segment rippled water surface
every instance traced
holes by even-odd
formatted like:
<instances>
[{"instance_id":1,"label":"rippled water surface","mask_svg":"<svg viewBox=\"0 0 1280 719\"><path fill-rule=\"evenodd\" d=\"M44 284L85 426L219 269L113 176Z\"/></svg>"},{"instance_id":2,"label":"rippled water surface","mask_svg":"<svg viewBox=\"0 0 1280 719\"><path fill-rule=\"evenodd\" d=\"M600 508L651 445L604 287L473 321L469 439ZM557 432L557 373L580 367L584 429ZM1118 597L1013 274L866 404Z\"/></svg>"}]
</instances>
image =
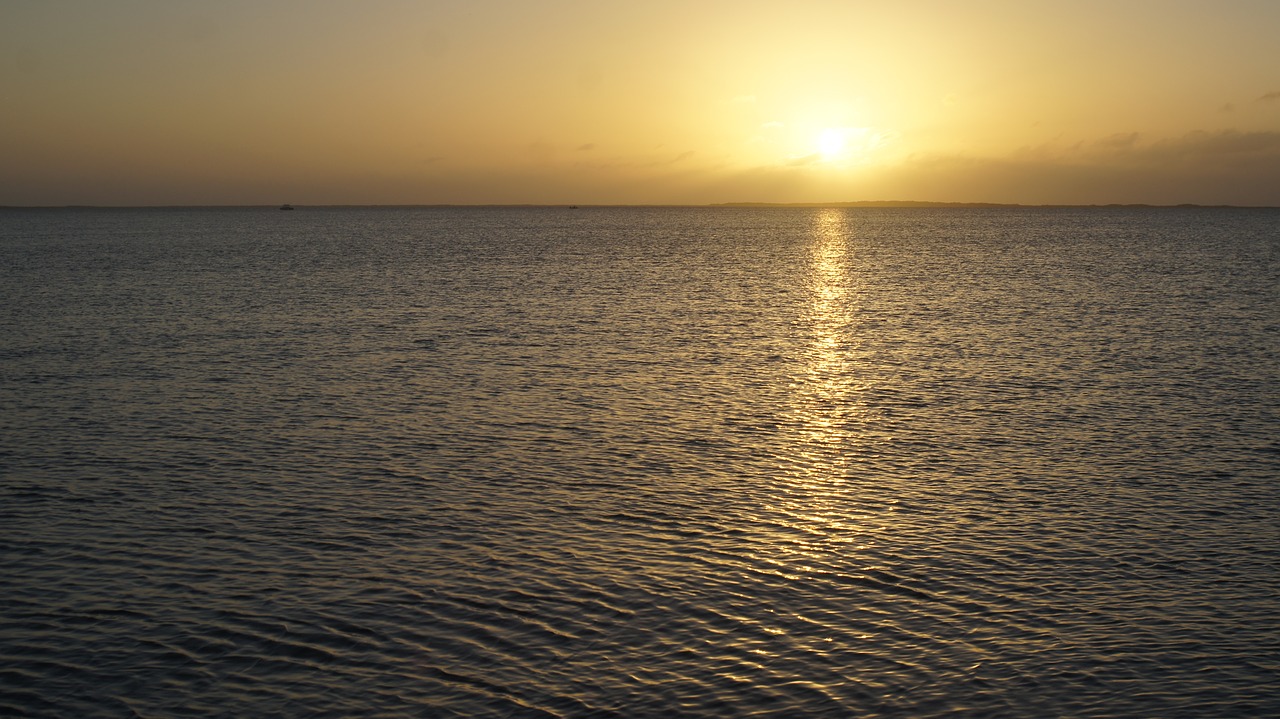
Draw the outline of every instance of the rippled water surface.
<instances>
[{"instance_id":1,"label":"rippled water surface","mask_svg":"<svg viewBox=\"0 0 1280 719\"><path fill-rule=\"evenodd\" d=\"M67 717L295 716L300 717L957 717L1209 717L1280 716L1280 211L1263 210L365 209L0 211L0 715Z\"/></svg>"}]
</instances>

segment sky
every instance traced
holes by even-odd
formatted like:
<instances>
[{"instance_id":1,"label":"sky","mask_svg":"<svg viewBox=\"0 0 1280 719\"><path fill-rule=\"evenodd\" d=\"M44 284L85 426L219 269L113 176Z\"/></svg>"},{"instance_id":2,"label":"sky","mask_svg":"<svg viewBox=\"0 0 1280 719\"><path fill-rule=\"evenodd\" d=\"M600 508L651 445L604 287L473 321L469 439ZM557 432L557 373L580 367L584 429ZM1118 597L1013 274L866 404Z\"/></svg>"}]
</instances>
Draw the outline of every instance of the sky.
<instances>
[{"instance_id":1,"label":"sky","mask_svg":"<svg viewBox=\"0 0 1280 719\"><path fill-rule=\"evenodd\" d=\"M526 204L674 204L909 200L1038 204L1177 203L1280 205L1280 0L1001 0L931 1L575 0L0 0L0 205Z\"/></svg>"}]
</instances>

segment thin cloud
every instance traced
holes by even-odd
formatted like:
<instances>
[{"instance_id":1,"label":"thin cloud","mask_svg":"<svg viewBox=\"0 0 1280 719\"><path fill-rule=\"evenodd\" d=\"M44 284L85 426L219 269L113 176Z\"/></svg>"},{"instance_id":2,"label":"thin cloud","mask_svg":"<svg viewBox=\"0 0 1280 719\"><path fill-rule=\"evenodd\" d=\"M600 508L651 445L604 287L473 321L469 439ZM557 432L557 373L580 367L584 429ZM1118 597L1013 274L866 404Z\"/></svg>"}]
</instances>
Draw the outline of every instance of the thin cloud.
<instances>
[{"instance_id":1,"label":"thin cloud","mask_svg":"<svg viewBox=\"0 0 1280 719\"><path fill-rule=\"evenodd\" d=\"M1059 150L988 158L939 155L914 158L876 174L876 191L906 198L1001 202L1087 204L1128 203L1174 204L1185 203L1280 206L1280 132L1198 131L1176 137L1148 140L1141 134L1122 133L1084 143L1080 152L1067 147Z\"/></svg>"},{"instance_id":2,"label":"thin cloud","mask_svg":"<svg viewBox=\"0 0 1280 719\"><path fill-rule=\"evenodd\" d=\"M578 151L591 151L596 147L595 143L586 143L575 149Z\"/></svg>"},{"instance_id":3,"label":"thin cloud","mask_svg":"<svg viewBox=\"0 0 1280 719\"><path fill-rule=\"evenodd\" d=\"M1139 137L1138 132L1131 132L1127 133L1117 133L1092 143L1096 146L1107 150L1120 151L1130 150L1134 147Z\"/></svg>"},{"instance_id":4,"label":"thin cloud","mask_svg":"<svg viewBox=\"0 0 1280 719\"><path fill-rule=\"evenodd\" d=\"M1256 102L1263 103L1270 103L1280 101L1280 91L1271 91L1257 98Z\"/></svg>"},{"instance_id":5,"label":"thin cloud","mask_svg":"<svg viewBox=\"0 0 1280 719\"><path fill-rule=\"evenodd\" d=\"M1232 156L1262 157L1280 154L1280 132L1268 131L1242 132L1231 129L1217 132L1196 131L1178 138L1162 140L1153 144L1143 153L1151 158L1219 157Z\"/></svg>"},{"instance_id":6,"label":"thin cloud","mask_svg":"<svg viewBox=\"0 0 1280 719\"><path fill-rule=\"evenodd\" d=\"M1253 160L1280 156L1280 132L1268 131L1245 132L1236 130L1206 131L1198 130L1181 136L1144 141L1144 136L1137 132L1116 133L1102 138L1065 145L1052 141L1041 145L1021 148L1010 155L1009 160L1020 163L1037 162L1077 164L1095 164L1136 163L1155 164L1191 161L1215 162L1225 159Z\"/></svg>"},{"instance_id":7,"label":"thin cloud","mask_svg":"<svg viewBox=\"0 0 1280 719\"><path fill-rule=\"evenodd\" d=\"M623 172L655 168L663 168L683 162L695 156L696 152L691 150L682 152L673 157L669 157L665 152L661 158L654 157L647 159L626 159L615 157L606 159L582 160L574 164L575 167L586 168L598 171Z\"/></svg>"}]
</instances>

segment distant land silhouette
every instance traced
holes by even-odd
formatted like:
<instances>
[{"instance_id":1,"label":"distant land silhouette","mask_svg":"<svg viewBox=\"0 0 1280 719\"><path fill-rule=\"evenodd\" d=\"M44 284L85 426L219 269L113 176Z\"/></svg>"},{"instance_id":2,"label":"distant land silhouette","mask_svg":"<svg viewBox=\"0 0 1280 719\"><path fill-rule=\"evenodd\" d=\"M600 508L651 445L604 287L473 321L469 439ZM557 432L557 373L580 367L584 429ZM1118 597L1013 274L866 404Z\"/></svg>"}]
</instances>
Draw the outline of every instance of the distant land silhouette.
<instances>
[{"instance_id":1,"label":"distant land silhouette","mask_svg":"<svg viewBox=\"0 0 1280 719\"><path fill-rule=\"evenodd\" d=\"M1082 204L1027 204L1005 203L954 202L914 201L862 201L815 203L791 203L745 202L721 203L709 205L717 207L857 207L880 208L1223 208L1234 207L1238 208L1271 207L1267 206L1223 205L1207 205L1192 203L1184 203L1173 205L1160 205L1140 203Z\"/></svg>"},{"instance_id":2,"label":"distant land silhouette","mask_svg":"<svg viewBox=\"0 0 1280 719\"><path fill-rule=\"evenodd\" d=\"M1198 208L1280 209L1277 205L1199 204L1195 203L1165 204L1127 203L1092 204L1038 204L883 200L870 201L824 202L739 202L717 203L607 203L591 204L547 203L431 203L409 204L320 204L300 206L292 205L206 205L194 204L172 205L0 205L0 210L37 209L145 209L256 208L295 209L299 207L326 208L351 208L368 207L393 208L433 207L437 208L534 207L559 207L571 209L595 207L670 207L779 208L948 208L996 209L1075 208L1150 208L1157 209Z\"/></svg>"}]
</instances>

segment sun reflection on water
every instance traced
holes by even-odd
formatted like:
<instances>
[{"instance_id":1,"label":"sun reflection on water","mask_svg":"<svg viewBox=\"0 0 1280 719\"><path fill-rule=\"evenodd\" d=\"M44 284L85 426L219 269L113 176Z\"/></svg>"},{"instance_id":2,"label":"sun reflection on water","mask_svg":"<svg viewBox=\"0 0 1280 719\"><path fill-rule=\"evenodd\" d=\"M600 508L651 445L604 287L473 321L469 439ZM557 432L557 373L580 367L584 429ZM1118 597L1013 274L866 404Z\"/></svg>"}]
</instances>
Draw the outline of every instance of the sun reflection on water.
<instances>
[{"instance_id":1,"label":"sun reflection on water","mask_svg":"<svg viewBox=\"0 0 1280 719\"><path fill-rule=\"evenodd\" d=\"M852 318L853 275L851 271L848 218L846 213L838 209L822 209L813 217L809 295L806 322L810 340L805 350L805 374L801 381L795 406L803 431L805 452L818 454L812 470L829 475L839 468L841 453L840 448L848 438L848 423L853 377L849 352L849 328Z\"/></svg>"},{"instance_id":2,"label":"sun reflection on water","mask_svg":"<svg viewBox=\"0 0 1280 719\"><path fill-rule=\"evenodd\" d=\"M782 469L786 473L777 488L780 494L775 508L781 510L793 535L776 546L777 560L795 569L793 563L824 555L833 544L859 543L866 535L856 530L860 523L848 514L848 507L837 499L845 491L837 487L849 476L858 426L856 348L852 331L856 305L857 279L853 259L851 216L840 209L822 209L813 214L804 304L798 307L800 364L792 380L789 424L793 430Z\"/></svg>"},{"instance_id":3,"label":"sun reflection on water","mask_svg":"<svg viewBox=\"0 0 1280 719\"><path fill-rule=\"evenodd\" d=\"M787 528L759 559L772 564L785 576L800 576L810 569L811 562L820 567L837 544L852 552L864 547L872 527L863 521L868 516L849 507L845 482L855 461L863 405L859 400L855 323L858 287L851 221L854 215L839 209L821 209L812 214L803 300L797 311L798 365L792 378L788 415L791 432L780 469L784 472L775 486L776 499L767 509L778 511L777 520Z\"/></svg>"}]
</instances>

